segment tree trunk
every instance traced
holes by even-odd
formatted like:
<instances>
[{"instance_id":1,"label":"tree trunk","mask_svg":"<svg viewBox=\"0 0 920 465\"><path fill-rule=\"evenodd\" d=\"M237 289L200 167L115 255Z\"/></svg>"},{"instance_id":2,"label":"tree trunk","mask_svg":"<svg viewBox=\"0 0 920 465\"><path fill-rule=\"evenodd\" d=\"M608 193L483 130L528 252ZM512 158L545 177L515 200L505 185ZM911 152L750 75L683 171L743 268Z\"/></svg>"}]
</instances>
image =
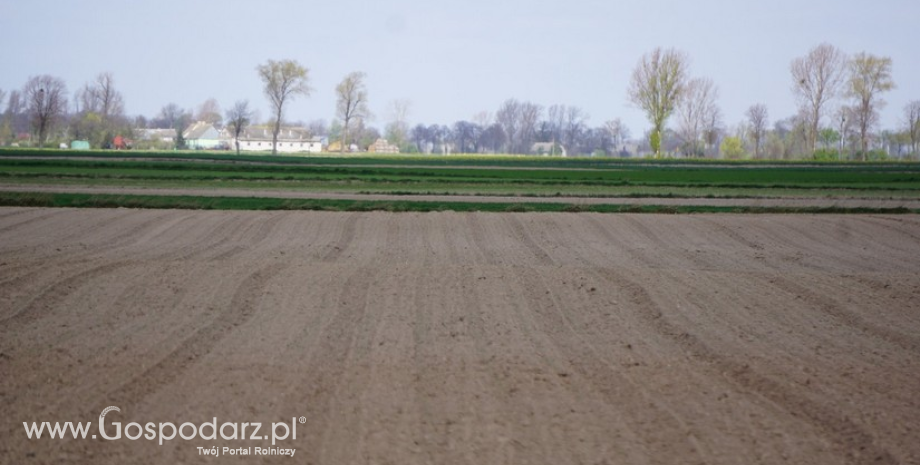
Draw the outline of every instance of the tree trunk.
<instances>
[{"instance_id":1,"label":"tree trunk","mask_svg":"<svg viewBox=\"0 0 920 465\"><path fill-rule=\"evenodd\" d=\"M278 104L278 110L276 116L275 126L273 132L272 156L277 156L277 141L278 135L280 131L280 127L282 111L282 104Z\"/></svg>"},{"instance_id":2,"label":"tree trunk","mask_svg":"<svg viewBox=\"0 0 920 465\"><path fill-rule=\"evenodd\" d=\"M340 148L340 154L344 154L345 150L345 146L347 143L348 138L348 134L349 118L345 117L347 118L344 118L343 133L342 142Z\"/></svg>"}]
</instances>

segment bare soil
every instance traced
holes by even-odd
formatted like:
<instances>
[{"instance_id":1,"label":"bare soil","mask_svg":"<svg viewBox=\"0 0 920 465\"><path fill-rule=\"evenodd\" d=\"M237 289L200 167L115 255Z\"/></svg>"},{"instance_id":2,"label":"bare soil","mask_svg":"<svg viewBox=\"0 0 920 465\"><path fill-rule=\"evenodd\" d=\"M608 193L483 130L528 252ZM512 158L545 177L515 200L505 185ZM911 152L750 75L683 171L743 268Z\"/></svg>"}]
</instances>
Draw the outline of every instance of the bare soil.
<instances>
[{"instance_id":1,"label":"bare soil","mask_svg":"<svg viewBox=\"0 0 920 465\"><path fill-rule=\"evenodd\" d=\"M264 212L217 212L0 208L0 464L63 463L561 464L920 463L920 219L916 216L655 215ZM105 422L279 422L304 417L296 435L275 446L296 449L296 457L204 457L195 448L271 446L259 440L128 440L27 438L22 422L91 422L94 435L101 410L118 405Z\"/></svg>"}]
</instances>

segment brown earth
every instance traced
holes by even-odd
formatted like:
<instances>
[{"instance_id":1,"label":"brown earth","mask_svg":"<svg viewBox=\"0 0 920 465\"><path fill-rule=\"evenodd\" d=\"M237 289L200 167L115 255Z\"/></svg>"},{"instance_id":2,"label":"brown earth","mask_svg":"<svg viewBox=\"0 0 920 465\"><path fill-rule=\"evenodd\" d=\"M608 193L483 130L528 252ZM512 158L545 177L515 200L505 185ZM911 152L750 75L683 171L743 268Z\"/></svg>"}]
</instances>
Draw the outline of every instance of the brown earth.
<instances>
[{"instance_id":1,"label":"brown earth","mask_svg":"<svg viewBox=\"0 0 920 465\"><path fill-rule=\"evenodd\" d=\"M916 216L659 216L651 215L136 211L2 208L0 212L0 463L210 463L417 464L920 463L920 219ZM195 448L272 446L265 440L128 440L27 438L23 422L94 422L89 434L96 434L100 412L109 405L122 409L108 414L107 422L265 422L280 422L303 416L295 439L280 440L275 447L296 448L295 457L205 457Z\"/></svg>"}]
</instances>

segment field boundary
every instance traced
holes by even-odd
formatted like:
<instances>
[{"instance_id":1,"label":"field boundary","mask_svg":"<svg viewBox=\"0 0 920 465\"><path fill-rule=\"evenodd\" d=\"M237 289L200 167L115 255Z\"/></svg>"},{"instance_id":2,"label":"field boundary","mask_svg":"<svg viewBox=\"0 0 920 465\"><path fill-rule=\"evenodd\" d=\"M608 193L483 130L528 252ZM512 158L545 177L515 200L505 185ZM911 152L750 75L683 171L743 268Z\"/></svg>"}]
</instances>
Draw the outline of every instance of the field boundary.
<instances>
[{"instance_id":1,"label":"field boundary","mask_svg":"<svg viewBox=\"0 0 920 465\"><path fill-rule=\"evenodd\" d=\"M200 210L302 210L420 212L444 211L465 212L563 212L684 214L705 213L784 214L920 214L920 210L901 207L791 206L711 205L620 204L612 203L510 202L501 201L485 202L353 199L345 198L293 198L184 195L146 195L107 193L37 192L0 191L0 206L28 207L177 209Z\"/></svg>"}]
</instances>

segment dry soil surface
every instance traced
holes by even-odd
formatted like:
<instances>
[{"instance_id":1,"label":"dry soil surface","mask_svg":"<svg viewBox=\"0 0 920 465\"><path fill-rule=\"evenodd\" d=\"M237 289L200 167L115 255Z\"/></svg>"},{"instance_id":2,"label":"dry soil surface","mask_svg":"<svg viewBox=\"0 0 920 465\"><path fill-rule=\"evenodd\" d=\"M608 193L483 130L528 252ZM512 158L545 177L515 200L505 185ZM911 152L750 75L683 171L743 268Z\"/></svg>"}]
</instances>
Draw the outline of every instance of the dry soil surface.
<instances>
[{"instance_id":1,"label":"dry soil surface","mask_svg":"<svg viewBox=\"0 0 920 465\"><path fill-rule=\"evenodd\" d=\"M104 463L533 464L773 464L920 463L920 219L916 216L659 216L651 215L136 211L2 208L0 212L0 463ZM269 423L298 420L296 436L278 441L275 447L296 449L295 457L205 457L197 447L272 447L267 440L133 440L27 438L23 422L90 422L95 435L101 411L110 405L121 409L106 416L107 434L114 434L114 423L263 423L259 435L269 434Z\"/></svg>"}]
</instances>

